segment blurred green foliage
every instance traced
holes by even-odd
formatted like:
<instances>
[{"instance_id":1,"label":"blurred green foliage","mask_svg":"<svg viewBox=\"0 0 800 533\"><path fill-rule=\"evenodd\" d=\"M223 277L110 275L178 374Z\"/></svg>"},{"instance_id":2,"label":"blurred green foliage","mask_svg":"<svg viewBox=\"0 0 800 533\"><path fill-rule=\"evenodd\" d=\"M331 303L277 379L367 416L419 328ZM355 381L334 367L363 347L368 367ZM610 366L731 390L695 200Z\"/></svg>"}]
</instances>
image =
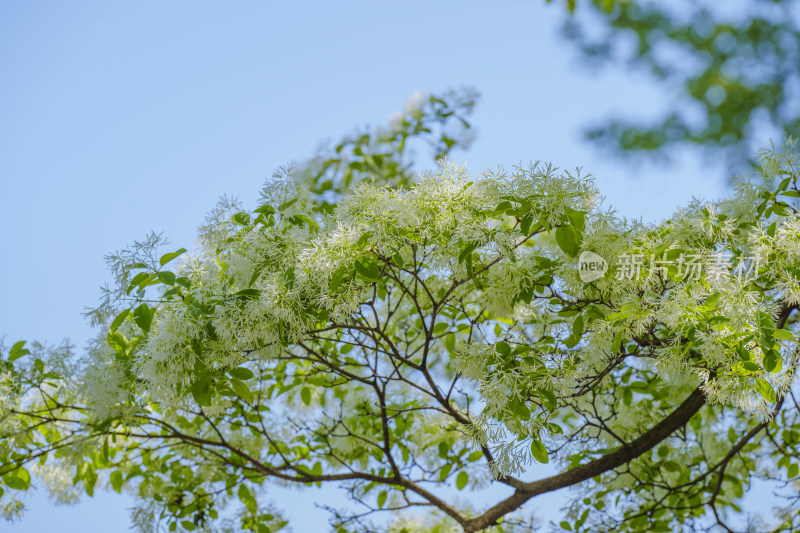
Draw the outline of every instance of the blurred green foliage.
<instances>
[{"instance_id":1,"label":"blurred green foliage","mask_svg":"<svg viewBox=\"0 0 800 533\"><path fill-rule=\"evenodd\" d=\"M406 103L402 111L394 114L388 125L360 130L344 138L333 146L323 148L317 155L293 170L292 174L308 186L310 192L319 202L321 210L331 211L338 200L360 182L368 178L374 184L406 187L416 180L418 169L415 165L421 152L435 161L447 158L454 151L468 149L474 137L474 131L468 119L480 95L474 88L466 87L435 94L415 93Z\"/></svg>"},{"instance_id":2,"label":"blurred green foliage","mask_svg":"<svg viewBox=\"0 0 800 533\"><path fill-rule=\"evenodd\" d=\"M585 130L589 139L621 155L647 154L667 155L671 148L692 145L699 147L710 156L724 156L733 167L740 167L769 136L778 144L786 137L800 134L800 9L795 0L747 0L732 2L715 2L710 0L666 2L593 0L579 5L579 9L565 22L564 33L579 49L592 66L624 63L671 89L677 96L650 117L613 117L605 123Z\"/></svg>"}]
</instances>

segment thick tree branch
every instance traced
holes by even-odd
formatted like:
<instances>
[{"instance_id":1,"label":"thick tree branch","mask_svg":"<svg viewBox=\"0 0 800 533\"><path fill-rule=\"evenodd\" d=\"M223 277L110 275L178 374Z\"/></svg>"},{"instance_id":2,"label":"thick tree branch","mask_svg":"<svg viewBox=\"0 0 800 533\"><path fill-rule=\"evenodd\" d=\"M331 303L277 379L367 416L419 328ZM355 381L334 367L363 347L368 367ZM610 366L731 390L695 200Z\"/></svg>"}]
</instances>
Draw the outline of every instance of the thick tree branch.
<instances>
[{"instance_id":1,"label":"thick tree branch","mask_svg":"<svg viewBox=\"0 0 800 533\"><path fill-rule=\"evenodd\" d=\"M556 475L525 484L516 490L514 494L491 508L481 515L462 524L466 532L478 531L495 524L499 518L519 508L535 496L577 484L630 462L651 449L675 431L686 424L702 407L706 400L704 392L698 387L682 404L655 426L628 445L620 448L598 459Z\"/></svg>"}]
</instances>

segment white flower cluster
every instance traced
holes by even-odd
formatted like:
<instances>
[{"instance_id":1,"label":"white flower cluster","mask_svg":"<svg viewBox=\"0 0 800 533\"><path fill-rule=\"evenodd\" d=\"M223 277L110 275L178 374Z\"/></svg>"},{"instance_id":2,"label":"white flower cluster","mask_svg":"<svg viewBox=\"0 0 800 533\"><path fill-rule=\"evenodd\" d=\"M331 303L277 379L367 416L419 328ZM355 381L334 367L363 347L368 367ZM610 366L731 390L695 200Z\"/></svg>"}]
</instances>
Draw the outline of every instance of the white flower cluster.
<instances>
[{"instance_id":1,"label":"white flower cluster","mask_svg":"<svg viewBox=\"0 0 800 533\"><path fill-rule=\"evenodd\" d=\"M479 301L503 313L512 312L524 284L531 283L536 272L532 249L516 249L523 237L509 216L493 214L493 209L507 197L525 200L532 214L543 223L561 216L569 209L591 210L595 186L588 179L536 165L509 173L492 173L473 180L464 168L445 162L438 173L426 175L410 190L380 188L363 182L340 204L332 216L320 217L307 209L303 190L296 191L294 203L285 183L265 195L265 199L292 205L276 216L278 223L270 228L254 225L238 229L225 218L240 206L228 200L210 216L201 241L204 250L184 263L182 274L191 281L190 299L173 300L160 306L146 342L137 355L137 373L148 382L153 397L170 405L180 401L176 391L188 385L198 362L208 368L237 364L256 353L267 356L277 353L282 343L296 343L317 320L311 310L325 312L333 321L344 322L372 297L369 283L351 275L358 261L393 269L399 281L410 279L408 272L416 269L432 290L446 289L454 279L467 277L464 262L458 259L463 247L472 243L479 258L512 258L516 263L501 262L490 270L487 290L474 292ZM317 222L305 224L292 223L299 216ZM388 266L387 259L399 257L402 264ZM459 287L454 295L464 298L466 289ZM252 291L245 297L236 297L243 290Z\"/></svg>"}]
</instances>

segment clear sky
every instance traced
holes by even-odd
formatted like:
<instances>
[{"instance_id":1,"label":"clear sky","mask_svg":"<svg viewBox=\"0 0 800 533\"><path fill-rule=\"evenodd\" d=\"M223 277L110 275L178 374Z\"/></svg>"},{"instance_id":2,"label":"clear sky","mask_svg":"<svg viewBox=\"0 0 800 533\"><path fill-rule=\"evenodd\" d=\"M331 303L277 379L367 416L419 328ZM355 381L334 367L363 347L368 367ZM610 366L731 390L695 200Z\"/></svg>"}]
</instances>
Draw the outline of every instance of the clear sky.
<instances>
[{"instance_id":1,"label":"clear sky","mask_svg":"<svg viewBox=\"0 0 800 533\"><path fill-rule=\"evenodd\" d=\"M623 69L598 73L586 68L557 32L565 13L562 5L547 5L543 0L270 2L264 1L212 2L193 0L100 2L41 0L0 2L0 258L0 333L9 344L21 339L58 342L67 337L81 347L92 334L80 312L97 301L100 285L109 279L102 257L153 231L163 231L177 247L191 247L197 226L221 194L235 195L253 208L261 183L276 167L311 156L322 141L338 139L358 126L383 124L413 92L471 85L483 94L473 118L479 136L470 152L454 154L474 170L540 159L565 167L581 166L594 174L609 203L627 216L657 221L694 196L712 199L724 194L726 180L721 167L709 166L690 156L672 166L642 165L635 167L593 149L581 139L580 128L619 111L639 116L655 112L674 96L669 87L657 87ZM40 493L29 500L30 512L10 529L16 532L81 531L85 533L126 531L129 498L104 494L71 508L56 508ZM310 507L310 498L293 493L279 497L299 532L325 529L326 515Z\"/></svg>"}]
</instances>

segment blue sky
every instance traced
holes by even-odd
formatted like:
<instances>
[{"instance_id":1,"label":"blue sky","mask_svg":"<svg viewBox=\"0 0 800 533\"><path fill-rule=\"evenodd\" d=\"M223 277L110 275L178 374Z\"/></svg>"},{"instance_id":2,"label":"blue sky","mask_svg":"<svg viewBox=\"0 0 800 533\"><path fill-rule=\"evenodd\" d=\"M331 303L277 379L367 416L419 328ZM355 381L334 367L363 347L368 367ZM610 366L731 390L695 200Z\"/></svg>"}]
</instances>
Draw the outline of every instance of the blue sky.
<instances>
[{"instance_id":1,"label":"blue sky","mask_svg":"<svg viewBox=\"0 0 800 533\"><path fill-rule=\"evenodd\" d=\"M472 85L483 95L472 120L479 134L470 152L455 154L473 170L540 159L565 167L581 166L594 174L609 203L627 216L657 221L694 196L713 199L726 193L723 167L708 166L690 154L672 166L624 163L594 149L581 139L580 128L617 112L640 116L655 113L675 96L668 87L656 87L628 71L590 72L557 33L565 9L540 0L359 2L214 2L181 0L123 2L49 1L0 3L0 248L0 332L9 344L22 338L56 342L68 337L81 347L92 334L80 312L99 298L98 286L109 279L102 257L153 231L163 231L177 247L191 247L197 226L222 193L236 196L252 207L264 178L279 166L309 157L324 140L335 140L359 126L385 123L412 93ZM104 494L72 508L54 508L40 492L29 500L30 513L10 529L21 533L58 530L125 531L128 498ZM292 493L279 497L297 521L295 531L322 530L326 518Z\"/></svg>"}]
</instances>

